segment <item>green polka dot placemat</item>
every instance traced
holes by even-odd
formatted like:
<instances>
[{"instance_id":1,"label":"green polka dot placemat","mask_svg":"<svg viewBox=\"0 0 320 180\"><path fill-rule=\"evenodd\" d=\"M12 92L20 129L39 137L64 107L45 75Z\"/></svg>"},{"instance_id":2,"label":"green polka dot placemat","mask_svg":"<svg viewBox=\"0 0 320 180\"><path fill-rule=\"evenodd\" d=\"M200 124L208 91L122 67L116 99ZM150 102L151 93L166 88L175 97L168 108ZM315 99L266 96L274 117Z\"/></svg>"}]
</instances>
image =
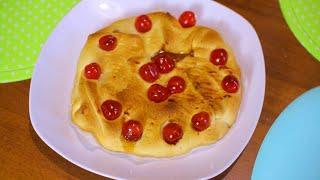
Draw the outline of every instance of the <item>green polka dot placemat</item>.
<instances>
[{"instance_id":1,"label":"green polka dot placemat","mask_svg":"<svg viewBox=\"0 0 320 180\"><path fill-rule=\"evenodd\" d=\"M288 24L291 30L292 30L296 37L301 43L314 57L320 61L320 0L279 0L281 9Z\"/></svg>"},{"instance_id":2,"label":"green polka dot placemat","mask_svg":"<svg viewBox=\"0 0 320 180\"><path fill-rule=\"evenodd\" d=\"M41 49L41 47L56 25L63 17L79 0L0 0L0 83L17 81L27 79L31 77L34 64Z\"/></svg>"}]
</instances>

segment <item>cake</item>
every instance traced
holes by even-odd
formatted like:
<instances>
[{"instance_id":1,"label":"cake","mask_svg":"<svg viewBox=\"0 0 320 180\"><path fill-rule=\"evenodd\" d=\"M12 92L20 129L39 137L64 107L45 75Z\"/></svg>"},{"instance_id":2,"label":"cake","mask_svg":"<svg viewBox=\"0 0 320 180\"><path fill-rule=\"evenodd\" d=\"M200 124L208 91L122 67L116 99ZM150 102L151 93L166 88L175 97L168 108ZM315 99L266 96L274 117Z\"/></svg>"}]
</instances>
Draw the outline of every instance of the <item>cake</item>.
<instances>
[{"instance_id":1,"label":"cake","mask_svg":"<svg viewBox=\"0 0 320 180\"><path fill-rule=\"evenodd\" d=\"M191 11L184 11L178 19L165 12L156 12L120 20L90 35L85 44L79 58L72 96L72 121L82 130L90 132L105 149L142 156L163 157L170 157L184 154L197 147L211 144L221 139L235 122L241 101L240 70L232 50L224 41L217 31L210 28L196 25L196 15Z\"/></svg>"}]
</instances>

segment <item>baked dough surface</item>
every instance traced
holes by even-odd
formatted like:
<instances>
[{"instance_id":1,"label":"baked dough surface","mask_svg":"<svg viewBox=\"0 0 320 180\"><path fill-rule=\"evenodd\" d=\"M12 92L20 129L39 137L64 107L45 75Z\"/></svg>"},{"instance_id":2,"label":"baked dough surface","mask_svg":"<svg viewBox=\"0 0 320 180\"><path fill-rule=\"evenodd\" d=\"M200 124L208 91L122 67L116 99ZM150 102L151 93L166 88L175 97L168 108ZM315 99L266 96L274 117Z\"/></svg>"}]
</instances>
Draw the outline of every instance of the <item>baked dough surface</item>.
<instances>
[{"instance_id":1,"label":"baked dough surface","mask_svg":"<svg viewBox=\"0 0 320 180\"><path fill-rule=\"evenodd\" d=\"M80 128L93 134L100 144L108 150L129 153L141 156L168 157L184 154L197 147L214 143L225 135L236 119L241 99L241 85L237 93L226 93L221 86L221 81L227 75L232 74L240 81L240 71L232 51L217 32L209 28L198 26L187 28L182 28L177 20L168 13L158 12L148 14L152 22L152 29L146 33L137 32L134 25L135 17L122 20L113 23L109 26L89 36L79 58L72 97L72 121ZM155 82L165 86L170 78L177 75L182 77L186 82L186 89L183 93L171 95L168 100L160 103L152 103L147 96L147 90L153 84L145 81L139 76L139 68L160 51L164 51L177 54L177 60L175 69L167 74L161 74L160 78ZM128 142L121 135L122 123L131 119L140 121L143 126L143 136L136 142ZM184 133L182 139L175 145L169 145L162 139L162 127L168 122L175 122L181 125ZM122 114L115 121L109 121L104 118L100 108L101 104L108 99L118 100L122 106ZM197 132L191 126L191 116L201 111L207 111L212 119L209 128L201 132ZM228 54L228 60L226 65L222 67L213 65L209 60L211 51L217 48L224 48ZM96 61L101 67L102 73L99 80L87 80L84 75L84 66ZM117 38L117 47L112 51L105 51L99 48L99 39L103 36L110 34Z\"/></svg>"}]
</instances>

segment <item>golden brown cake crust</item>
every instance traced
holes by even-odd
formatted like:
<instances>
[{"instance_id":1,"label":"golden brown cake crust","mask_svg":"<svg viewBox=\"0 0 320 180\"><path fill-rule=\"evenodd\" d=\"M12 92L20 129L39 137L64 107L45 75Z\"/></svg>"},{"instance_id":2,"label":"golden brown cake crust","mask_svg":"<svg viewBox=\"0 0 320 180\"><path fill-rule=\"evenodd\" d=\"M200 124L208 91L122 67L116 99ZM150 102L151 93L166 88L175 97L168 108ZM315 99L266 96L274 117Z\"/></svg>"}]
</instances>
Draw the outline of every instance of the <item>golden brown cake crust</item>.
<instances>
[{"instance_id":1,"label":"golden brown cake crust","mask_svg":"<svg viewBox=\"0 0 320 180\"><path fill-rule=\"evenodd\" d=\"M138 33L134 27L135 17L118 21L103 29L89 36L80 56L77 69L72 98L72 119L74 123L84 130L92 133L103 147L109 150L134 154L142 156L167 157L184 154L196 147L213 143L224 136L236 119L241 99L241 87L237 93L230 94L225 92L221 87L221 81L227 75L232 74L240 80L240 71L232 51L225 43L217 32L206 27L196 26L189 28L182 28L177 20L168 13L157 12L148 14L153 24L151 30L146 33ZM175 70L167 74L162 74L157 83L165 86L169 79L176 75L181 76L186 82L186 89L183 93L171 95L168 100L160 103L153 103L147 97L147 90L151 84L143 80L139 75L138 71L140 66L150 61L150 58L161 50L178 54L185 54L176 64ZM122 123L131 119L140 121L143 126L143 134L140 140L134 143L125 141L121 135ZM169 145L162 139L162 126L168 122L176 122L181 125L184 133L183 138L175 145ZM100 110L100 106L107 98L119 101L123 108L122 113L119 118L113 121L106 121ZM191 126L191 117L200 111L208 111L212 119L210 127L202 132L195 131ZM226 66L221 67L213 65L209 60L210 52L217 48L224 48L228 53L228 60ZM87 80L84 76L83 70L86 65L95 61L101 66L102 72L99 80ZM101 37L110 33L118 39L117 47L112 51L105 51L99 48L98 42Z\"/></svg>"}]
</instances>

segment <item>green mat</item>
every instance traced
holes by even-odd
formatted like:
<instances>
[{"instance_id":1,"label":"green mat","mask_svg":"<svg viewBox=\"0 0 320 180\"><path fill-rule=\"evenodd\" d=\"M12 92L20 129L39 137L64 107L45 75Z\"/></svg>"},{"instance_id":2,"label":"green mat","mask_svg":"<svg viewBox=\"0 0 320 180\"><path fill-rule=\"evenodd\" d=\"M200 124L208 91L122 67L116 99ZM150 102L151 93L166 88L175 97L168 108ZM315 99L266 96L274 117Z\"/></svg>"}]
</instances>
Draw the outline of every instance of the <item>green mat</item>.
<instances>
[{"instance_id":1,"label":"green mat","mask_svg":"<svg viewBox=\"0 0 320 180\"><path fill-rule=\"evenodd\" d=\"M41 49L41 47L57 24L63 17L79 0L0 0L0 68L0 83L17 81L30 78L32 74L34 64Z\"/></svg>"},{"instance_id":2,"label":"green mat","mask_svg":"<svg viewBox=\"0 0 320 180\"><path fill-rule=\"evenodd\" d=\"M290 28L293 32L296 37L301 43L316 59L320 61L320 0L279 0L281 9L288 24Z\"/></svg>"}]
</instances>

